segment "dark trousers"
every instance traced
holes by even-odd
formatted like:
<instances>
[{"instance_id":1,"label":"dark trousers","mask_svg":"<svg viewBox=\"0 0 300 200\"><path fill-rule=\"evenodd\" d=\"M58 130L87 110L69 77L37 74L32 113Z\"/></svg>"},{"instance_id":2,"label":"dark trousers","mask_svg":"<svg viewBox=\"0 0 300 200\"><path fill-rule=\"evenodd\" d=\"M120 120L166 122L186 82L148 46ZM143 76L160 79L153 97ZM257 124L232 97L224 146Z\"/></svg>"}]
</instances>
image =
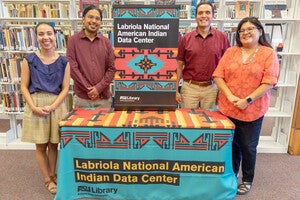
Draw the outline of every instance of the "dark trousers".
<instances>
[{"instance_id":1,"label":"dark trousers","mask_svg":"<svg viewBox=\"0 0 300 200\"><path fill-rule=\"evenodd\" d=\"M242 181L247 182L253 182L255 169L256 158L257 150L257 146L259 141L259 137L262 125L263 117L251 122L246 122L235 119L228 117L234 123L236 127L235 129L234 136L232 144L232 154L233 170L235 174L238 174L241 162L242 166Z\"/></svg>"}]
</instances>

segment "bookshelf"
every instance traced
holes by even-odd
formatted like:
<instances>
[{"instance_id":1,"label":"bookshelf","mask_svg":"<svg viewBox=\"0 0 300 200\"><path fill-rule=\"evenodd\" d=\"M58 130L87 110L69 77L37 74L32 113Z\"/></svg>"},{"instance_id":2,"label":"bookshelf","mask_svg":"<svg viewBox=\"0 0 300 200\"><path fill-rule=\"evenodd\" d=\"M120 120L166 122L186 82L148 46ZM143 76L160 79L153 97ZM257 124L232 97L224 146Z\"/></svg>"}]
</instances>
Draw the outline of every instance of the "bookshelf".
<instances>
[{"instance_id":1,"label":"bookshelf","mask_svg":"<svg viewBox=\"0 0 300 200\"><path fill-rule=\"evenodd\" d=\"M235 28L240 20L237 15L236 10L239 5L240 10L246 9L247 15L259 17L261 22L265 25L266 32L270 34L274 49L279 49L278 54L281 64L281 68L279 83L273 91L274 96L271 107L265 116L265 120L272 121L272 126L267 130L268 134L261 136L258 148L258 152L273 153L285 153L287 152L297 88L299 76L300 50L300 38L296 33L300 33L300 2L296 0L242 0L238 1L228 0L211 0L215 7L215 18L213 22L213 26L226 32L231 41L233 41ZM81 21L79 9L79 0L64 0L60 1L42 0L0 0L0 33L15 36L17 38L24 37L24 40L31 35L32 28L37 22L50 21L55 23L60 35L59 43L57 47L60 53L64 54L66 50L66 42L68 37L81 29ZM16 43L10 41L10 45L3 46L0 39L0 54L1 72L0 81L1 85L0 89L2 102L0 112L0 119L9 119L12 130L12 135L17 138L19 135L19 129L17 123L17 119L22 119L22 109L23 107L19 89L19 71L18 67L24 55L35 50L37 47L33 41L22 42ZM191 18L192 0L175 0L176 4L180 5L180 33L184 33L196 28L196 22L192 16ZM111 16L112 5L111 0L100 0L100 7L105 13L100 31L110 37L113 30L113 20ZM272 17L265 9L265 5L271 5L273 4L285 4L286 8L280 18ZM154 5L156 0L124 0L123 4L143 4ZM17 99L18 96L19 103L10 107L6 99ZM244 8L240 3L247 5ZM15 65L15 69L10 67Z\"/></svg>"}]
</instances>

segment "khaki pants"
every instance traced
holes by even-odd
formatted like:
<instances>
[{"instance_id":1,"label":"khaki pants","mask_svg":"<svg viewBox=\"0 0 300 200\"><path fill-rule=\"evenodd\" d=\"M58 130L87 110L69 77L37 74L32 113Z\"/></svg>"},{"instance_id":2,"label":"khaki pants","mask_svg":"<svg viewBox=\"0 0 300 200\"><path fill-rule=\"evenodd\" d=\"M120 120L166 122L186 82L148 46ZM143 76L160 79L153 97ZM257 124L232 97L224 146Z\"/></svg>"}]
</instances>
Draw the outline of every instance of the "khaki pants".
<instances>
[{"instance_id":1,"label":"khaki pants","mask_svg":"<svg viewBox=\"0 0 300 200\"><path fill-rule=\"evenodd\" d=\"M93 100L83 99L75 95L74 96L74 107L95 107L110 108L112 104L112 100L111 96L109 99L101 99Z\"/></svg>"},{"instance_id":2,"label":"khaki pants","mask_svg":"<svg viewBox=\"0 0 300 200\"><path fill-rule=\"evenodd\" d=\"M181 90L181 94L182 102L181 107L184 108L188 108L192 109L195 108L210 109L214 109L216 108L216 104L218 91L217 86L214 84L207 86L201 86L194 84L186 82L183 82L183 84Z\"/></svg>"}]
</instances>

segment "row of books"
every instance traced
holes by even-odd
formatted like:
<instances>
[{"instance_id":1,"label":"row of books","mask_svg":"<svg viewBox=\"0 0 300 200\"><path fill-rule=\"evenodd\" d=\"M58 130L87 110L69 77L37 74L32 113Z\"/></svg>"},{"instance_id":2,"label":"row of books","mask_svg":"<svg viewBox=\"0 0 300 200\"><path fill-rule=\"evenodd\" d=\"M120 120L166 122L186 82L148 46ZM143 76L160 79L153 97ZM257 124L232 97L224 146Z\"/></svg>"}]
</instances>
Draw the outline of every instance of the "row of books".
<instances>
[{"instance_id":1,"label":"row of books","mask_svg":"<svg viewBox=\"0 0 300 200\"><path fill-rule=\"evenodd\" d=\"M38 45L34 31L34 27L9 27L11 28L6 28L0 29L0 50L9 51L9 50L14 51L31 51L39 49ZM66 48L67 42L67 38L73 33L70 31L65 31L57 30L56 39L56 46L58 50L65 50Z\"/></svg>"},{"instance_id":2,"label":"row of books","mask_svg":"<svg viewBox=\"0 0 300 200\"><path fill-rule=\"evenodd\" d=\"M278 52L282 51L283 41L283 29L285 29L285 26L280 25L280 26L277 24L267 24L265 27L265 35L269 43L273 46L274 50L275 50ZM231 25L233 24L226 26L225 26L222 31L226 34L230 42L231 47L236 45L236 32L237 28L236 25ZM194 27L188 27L180 28L179 32L180 36L183 36L184 34L189 32L195 29L196 28L196 24ZM217 29L216 24L212 24L213 27Z\"/></svg>"},{"instance_id":3,"label":"row of books","mask_svg":"<svg viewBox=\"0 0 300 200\"><path fill-rule=\"evenodd\" d=\"M11 85L11 84L8 85L2 84L0 90L2 90L1 93L0 97L2 101L3 107L5 112L23 112L25 103L24 99L20 91L20 85L18 84ZM7 88L8 87L10 88Z\"/></svg>"},{"instance_id":4,"label":"row of books","mask_svg":"<svg viewBox=\"0 0 300 200\"><path fill-rule=\"evenodd\" d=\"M272 18L286 18L287 16L287 5L286 0L265 0L264 5L260 5L263 3L261 1L239 0L237 1L227 1L224 7L223 5L221 9L225 12L225 18L233 19L235 18L240 19L245 17L254 16L258 17L260 16L267 19ZM181 9L182 16L185 17L185 13L190 13L190 18L192 19L195 17L196 7L200 0L192 0L191 2L191 6L185 6L186 10L184 13L184 9ZM219 3L218 1L211 0L207 0L212 3L214 7L214 17L217 18L220 10ZM262 6L264 6L264 10L263 13L260 13L261 7ZM191 9L190 11L187 9ZM222 17L221 14L220 17Z\"/></svg>"},{"instance_id":5,"label":"row of books","mask_svg":"<svg viewBox=\"0 0 300 200\"><path fill-rule=\"evenodd\" d=\"M38 18L69 18L69 5L65 3L54 2L52 3L36 3L32 4L16 3L14 4L10 3L4 4L3 9L4 14L2 15L5 17ZM257 1L243 0L237 1L230 1L223 7L221 8L225 10L225 18L242 18L250 16L260 16L260 12L261 2ZM264 10L262 14L264 18L287 18L287 7L286 0L266 0L264 6ZM93 4L97 5L101 9L103 14L103 18L112 19L112 6L118 3L114 0L110 1L112 2L107 1L99 3L99 0L80 0L80 3L76 6L77 12L77 17L81 18L83 9L88 5ZM195 16L195 9L200 0L191 0L191 5L185 4L181 5L180 14L180 18L189 18L193 19ZM215 18L218 18L219 7L219 3L213 0L209 0L209 2L213 3L215 12ZM157 1L156 4L163 4L160 2L164 2L166 5L166 1ZM121 0L118 4L125 4ZM173 1L169 1L169 5L173 3Z\"/></svg>"},{"instance_id":6,"label":"row of books","mask_svg":"<svg viewBox=\"0 0 300 200\"><path fill-rule=\"evenodd\" d=\"M9 56L7 55L0 55L0 62L1 66L0 73L0 82L3 83L18 83L20 82L22 61L23 59L20 55L10 54ZM5 54L3 53L2 53L0 54Z\"/></svg>"},{"instance_id":7,"label":"row of books","mask_svg":"<svg viewBox=\"0 0 300 200\"><path fill-rule=\"evenodd\" d=\"M225 7L222 7L222 9L225 9L225 18L237 18L239 19L250 16L260 16L260 9L262 5L260 1L239 0L237 1L230 1L226 3ZM265 18L287 18L287 7L286 0L266 0L264 5L265 11L261 14ZM195 9L200 0L191 0L191 4L180 4L180 18L189 18L193 19L195 16ZM112 12L112 7L113 3L106 3L99 4L98 0L94 3L99 6L102 11L104 18L112 18L111 14ZM218 1L210 0L206 0L212 3L214 7L214 18L218 18L218 14L220 9ZM163 0L154 2L158 5L172 5L175 1L170 0L170 1ZM80 4L79 13L81 12L85 5ZM92 0L85 0L89 3L90 4ZM80 14L77 16L80 17Z\"/></svg>"},{"instance_id":8,"label":"row of books","mask_svg":"<svg viewBox=\"0 0 300 200\"><path fill-rule=\"evenodd\" d=\"M120 5L124 4L124 1L122 0L113 0L104 2L99 2L99 0L80 0L79 3L79 5L77 7L78 13L77 11L78 15L77 17L81 18L82 17L82 13L85 8L91 4L96 6L99 7L102 12L102 17L105 18L109 19L112 18L112 6L115 5Z\"/></svg>"},{"instance_id":9,"label":"row of books","mask_svg":"<svg viewBox=\"0 0 300 200\"><path fill-rule=\"evenodd\" d=\"M36 4L28 3L29 4L21 3L5 3L3 6L3 16L6 17L13 17L34 18L67 18L69 15L68 6L70 5L57 2L54 1L53 3L34 3Z\"/></svg>"},{"instance_id":10,"label":"row of books","mask_svg":"<svg viewBox=\"0 0 300 200\"><path fill-rule=\"evenodd\" d=\"M33 27L15 28L11 27L13 28L4 28L0 30L0 50L24 50L22 51L29 50L34 50L38 48L38 46L35 35Z\"/></svg>"},{"instance_id":11,"label":"row of books","mask_svg":"<svg viewBox=\"0 0 300 200\"><path fill-rule=\"evenodd\" d=\"M245 17L254 16L261 16L266 19L277 18L287 18L287 4L285 3L278 4L273 2L265 2L263 11L264 12L260 13L260 2L242 1L236 1L235 4L230 5L226 5L226 8L227 18L236 18L240 19Z\"/></svg>"},{"instance_id":12,"label":"row of books","mask_svg":"<svg viewBox=\"0 0 300 200\"><path fill-rule=\"evenodd\" d=\"M265 31L265 36L269 43L272 45L273 49L277 51L278 52L283 51L281 50L283 49L279 50L279 47L282 47L283 43L283 37L280 29L278 29L276 30L277 34L271 34L269 28L266 28ZM225 32L228 37L231 46L235 46L236 44L236 27L232 27L234 28L225 28L224 32ZM281 33L278 33L279 32Z\"/></svg>"},{"instance_id":13,"label":"row of books","mask_svg":"<svg viewBox=\"0 0 300 200\"><path fill-rule=\"evenodd\" d=\"M23 3L17 3L11 4L13 3L5 4L3 6L3 16L6 17L27 18L68 18L70 15L69 10L69 6L70 5L57 2L58 3L54 2L54 3L41 4L37 3L32 4L32 3L25 4ZM101 9L103 14L103 18L112 18L112 5L111 3L107 3L99 4L98 0L98 5L100 9ZM80 9L80 5L77 5L76 9L77 9L78 16L77 17L81 18L82 14L81 15L82 11Z\"/></svg>"}]
</instances>

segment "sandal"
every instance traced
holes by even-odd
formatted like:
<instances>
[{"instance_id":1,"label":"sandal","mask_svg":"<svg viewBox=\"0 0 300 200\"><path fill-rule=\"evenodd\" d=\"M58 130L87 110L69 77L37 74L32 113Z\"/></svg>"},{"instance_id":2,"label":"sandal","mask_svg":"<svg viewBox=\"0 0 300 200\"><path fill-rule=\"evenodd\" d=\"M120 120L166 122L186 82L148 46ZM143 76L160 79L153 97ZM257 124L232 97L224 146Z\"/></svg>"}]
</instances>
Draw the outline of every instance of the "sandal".
<instances>
[{"instance_id":1,"label":"sandal","mask_svg":"<svg viewBox=\"0 0 300 200\"><path fill-rule=\"evenodd\" d=\"M250 190L252 185L252 182L242 182L238 187L238 189L237 194L239 195L243 195L247 194Z\"/></svg>"},{"instance_id":2,"label":"sandal","mask_svg":"<svg viewBox=\"0 0 300 200\"><path fill-rule=\"evenodd\" d=\"M54 195L55 193L56 195L56 185L52 179L50 178L47 182L46 180L44 184L47 189L50 193Z\"/></svg>"},{"instance_id":3,"label":"sandal","mask_svg":"<svg viewBox=\"0 0 300 200\"><path fill-rule=\"evenodd\" d=\"M50 176L50 178L55 184L57 184L57 174L56 174L52 176Z\"/></svg>"}]
</instances>

